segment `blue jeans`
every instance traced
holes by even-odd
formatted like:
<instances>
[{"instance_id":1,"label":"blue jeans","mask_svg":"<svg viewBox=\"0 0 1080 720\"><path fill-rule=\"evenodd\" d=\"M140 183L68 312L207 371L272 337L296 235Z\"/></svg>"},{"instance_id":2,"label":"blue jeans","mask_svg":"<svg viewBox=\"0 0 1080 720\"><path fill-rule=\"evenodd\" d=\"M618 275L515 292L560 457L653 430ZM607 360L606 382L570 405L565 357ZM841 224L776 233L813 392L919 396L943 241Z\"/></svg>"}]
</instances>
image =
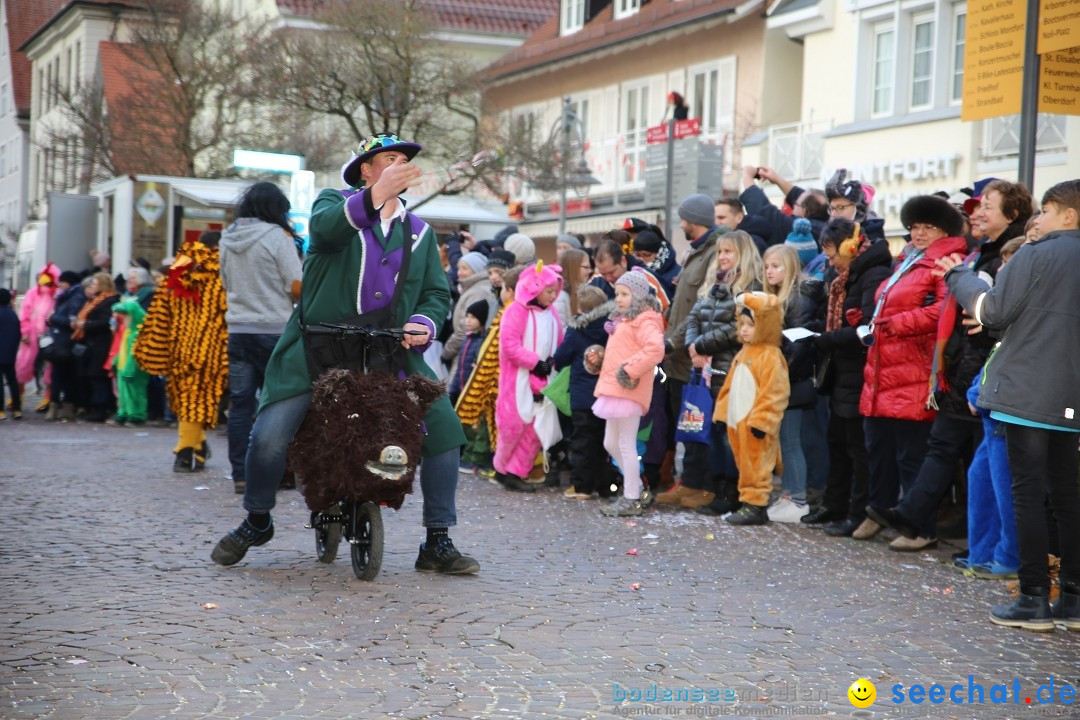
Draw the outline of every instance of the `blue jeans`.
<instances>
[{"instance_id":1,"label":"blue jeans","mask_svg":"<svg viewBox=\"0 0 1080 720\"><path fill-rule=\"evenodd\" d=\"M258 414L251 431L246 460L246 483L243 507L250 512L268 512L275 507L277 490L284 472L288 446L305 418L311 399L310 392L266 405ZM420 466L420 482L423 499L423 526L431 528L446 528L456 525L456 491L459 467L460 448L456 447L441 454L422 458Z\"/></svg>"},{"instance_id":2,"label":"blue jeans","mask_svg":"<svg viewBox=\"0 0 1080 720\"><path fill-rule=\"evenodd\" d=\"M232 334L228 336L229 387L230 407L227 424L229 455L234 482L246 481L245 462L249 437L251 432L257 406L256 396L264 381L266 367L275 346L280 336L271 334Z\"/></svg>"},{"instance_id":3,"label":"blue jeans","mask_svg":"<svg viewBox=\"0 0 1080 720\"><path fill-rule=\"evenodd\" d=\"M813 414L816 409L789 408L784 413L779 432L783 464L782 485L783 492L791 496L794 501L805 502L806 498L807 472L807 464L802 447L802 430L804 413Z\"/></svg>"}]
</instances>

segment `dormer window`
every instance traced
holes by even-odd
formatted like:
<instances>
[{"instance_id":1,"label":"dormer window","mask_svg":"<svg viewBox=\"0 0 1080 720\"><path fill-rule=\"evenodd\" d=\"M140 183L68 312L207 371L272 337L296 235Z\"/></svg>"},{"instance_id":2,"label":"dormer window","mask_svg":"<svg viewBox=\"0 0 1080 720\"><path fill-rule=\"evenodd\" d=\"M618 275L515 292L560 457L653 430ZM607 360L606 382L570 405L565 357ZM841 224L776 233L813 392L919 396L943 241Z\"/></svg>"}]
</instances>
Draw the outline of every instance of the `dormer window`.
<instances>
[{"instance_id":1,"label":"dormer window","mask_svg":"<svg viewBox=\"0 0 1080 720\"><path fill-rule=\"evenodd\" d=\"M632 16L637 13L640 9L641 0L614 0L614 18L617 20Z\"/></svg>"},{"instance_id":2,"label":"dormer window","mask_svg":"<svg viewBox=\"0 0 1080 720\"><path fill-rule=\"evenodd\" d=\"M585 14L586 0L561 0L561 11L560 34L565 35L571 34L582 29L585 19Z\"/></svg>"}]
</instances>

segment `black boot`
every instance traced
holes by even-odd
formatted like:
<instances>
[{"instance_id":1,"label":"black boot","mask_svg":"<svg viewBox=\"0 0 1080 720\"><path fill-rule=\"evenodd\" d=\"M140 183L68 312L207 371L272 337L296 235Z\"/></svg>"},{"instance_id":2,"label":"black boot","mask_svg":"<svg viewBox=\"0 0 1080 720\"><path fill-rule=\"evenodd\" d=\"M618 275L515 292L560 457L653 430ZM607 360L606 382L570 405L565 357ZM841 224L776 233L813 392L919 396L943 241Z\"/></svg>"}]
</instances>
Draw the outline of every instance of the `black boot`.
<instances>
[{"instance_id":1,"label":"black boot","mask_svg":"<svg viewBox=\"0 0 1080 720\"><path fill-rule=\"evenodd\" d=\"M173 470L176 473L189 473L194 472L194 449L190 447L186 447L176 452Z\"/></svg>"},{"instance_id":2,"label":"black boot","mask_svg":"<svg viewBox=\"0 0 1080 720\"><path fill-rule=\"evenodd\" d=\"M1072 585L1063 583L1060 596L1052 607L1053 621L1071 631L1080 631L1080 585Z\"/></svg>"},{"instance_id":3,"label":"black boot","mask_svg":"<svg viewBox=\"0 0 1080 720\"><path fill-rule=\"evenodd\" d=\"M715 516L720 516L735 512L740 509L740 503L738 499L738 491L737 484L733 484L727 481L721 481L715 499L710 503L706 505L701 505L694 508L695 512L706 515Z\"/></svg>"},{"instance_id":4,"label":"black boot","mask_svg":"<svg viewBox=\"0 0 1080 720\"><path fill-rule=\"evenodd\" d=\"M763 525L769 522L766 507L752 505L748 503L744 503L737 512L732 513L725 518L726 522L736 526L749 525Z\"/></svg>"},{"instance_id":5,"label":"black boot","mask_svg":"<svg viewBox=\"0 0 1080 720\"><path fill-rule=\"evenodd\" d=\"M1022 587L1019 596L1009 604L998 605L993 607L990 612L990 620L994 623L1000 625L1031 630L1039 632L1052 632L1054 628L1054 620L1048 600L1048 588L1043 586Z\"/></svg>"}]
</instances>

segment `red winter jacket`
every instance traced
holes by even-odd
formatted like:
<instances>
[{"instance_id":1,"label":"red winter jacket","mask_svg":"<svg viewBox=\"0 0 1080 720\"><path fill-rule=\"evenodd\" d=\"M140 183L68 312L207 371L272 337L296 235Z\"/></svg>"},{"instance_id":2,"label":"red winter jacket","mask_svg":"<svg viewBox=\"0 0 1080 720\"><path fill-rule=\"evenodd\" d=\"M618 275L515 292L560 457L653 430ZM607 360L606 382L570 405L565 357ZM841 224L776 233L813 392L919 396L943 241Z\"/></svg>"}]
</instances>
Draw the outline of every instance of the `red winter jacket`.
<instances>
[{"instance_id":1,"label":"red winter jacket","mask_svg":"<svg viewBox=\"0 0 1080 720\"><path fill-rule=\"evenodd\" d=\"M937 259L953 253L967 253L966 241L959 237L940 238L930 245L923 256L890 289L875 321L875 343L869 348L864 373L864 384L860 400L860 413L866 417L880 417L927 422L933 421L936 413L927 407L930 390L929 385L938 321L946 291L944 280L931 274ZM887 279L879 287L874 297L877 302L888 283Z\"/></svg>"}]
</instances>

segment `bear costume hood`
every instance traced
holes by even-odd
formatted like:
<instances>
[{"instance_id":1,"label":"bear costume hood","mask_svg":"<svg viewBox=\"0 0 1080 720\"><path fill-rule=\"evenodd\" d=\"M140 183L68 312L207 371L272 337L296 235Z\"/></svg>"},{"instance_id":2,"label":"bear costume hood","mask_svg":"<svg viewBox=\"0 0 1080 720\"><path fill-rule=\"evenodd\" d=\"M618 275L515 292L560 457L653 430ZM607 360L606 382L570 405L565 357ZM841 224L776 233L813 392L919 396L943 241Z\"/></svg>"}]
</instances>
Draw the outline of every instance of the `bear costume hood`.
<instances>
[{"instance_id":1,"label":"bear costume hood","mask_svg":"<svg viewBox=\"0 0 1080 720\"><path fill-rule=\"evenodd\" d=\"M746 312L753 318L755 325L751 344L767 344L777 346L781 345L783 322L783 314L777 296L758 291L757 292L741 293L735 298L741 312Z\"/></svg>"}]
</instances>

